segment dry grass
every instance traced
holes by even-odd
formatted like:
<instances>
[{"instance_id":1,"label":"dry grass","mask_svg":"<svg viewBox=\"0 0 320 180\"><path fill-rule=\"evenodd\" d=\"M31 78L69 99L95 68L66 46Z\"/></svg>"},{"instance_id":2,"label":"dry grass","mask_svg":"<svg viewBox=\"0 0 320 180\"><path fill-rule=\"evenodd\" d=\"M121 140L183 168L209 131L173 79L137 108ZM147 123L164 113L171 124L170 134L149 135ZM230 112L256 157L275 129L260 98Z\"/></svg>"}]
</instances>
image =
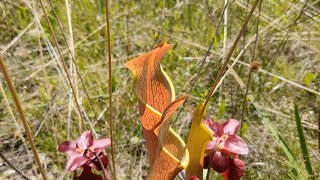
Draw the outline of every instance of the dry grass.
<instances>
[{"instance_id":1,"label":"dry grass","mask_svg":"<svg viewBox=\"0 0 320 180\"><path fill-rule=\"evenodd\" d=\"M106 60L106 49L104 5L100 1L52 1L63 28L68 43L64 40L54 14L48 2L44 0L49 19L52 24L72 82L74 85L76 94L72 95L66 74L63 69L53 38L38 1L30 0L2 0L0 4L0 52L4 58L22 104L44 167L49 179L72 177L64 172L66 155L57 153L56 146L66 139L75 139L85 129L90 129L89 121L99 137L109 137L108 112L108 70ZM147 154L137 113L137 101L132 90L130 72L123 66L128 60L150 50L166 35L168 42L174 44L174 48L168 52L163 62L163 67L172 79L179 97L188 91L190 86L195 79L196 84L174 127L183 137L187 136L191 116L196 104L204 100L222 64L225 45L229 49L243 23L246 12L253 5L240 0L231 1L228 10L227 40L223 41L224 30L221 26L216 40L198 79L195 78L213 36L225 2L216 0L195 2L181 1L152 1L138 3L134 1L111 1L111 35L113 67L113 114L117 177L124 179L144 179L148 171ZM302 12L304 1L263 1L259 26L259 38L254 56L262 63L260 71L252 72L248 94L253 95L276 129L291 150L300 165L304 165L293 115L293 103L297 103L304 128L310 156L316 176L320 176L318 136L317 123L320 99L320 44L319 1L309 1ZM247 99L244 117L248 127L244 137L249 144L250 154L244 157L247 168L245 179L287 179L291 169L291 165L287 157L251 102ZM17 168L33 179L41 179L32 155L26 147L30 148L30 144L25 140L25 134L7 85L1 73L0 78L0 150ZM227 73L222 86L208 103L207 115L221 122L228 118L241 119L245 90L239 87L238 82L231 73ZM254 49L258 11L255 11L253 18L249 23L245 38L241 40L232 57L234 70L245 83L247 80ZM0 160L0 179L17 179L18 175ZM78 98L80 107L87 117L82 125L80 118L73 96ZM72 61L73 56L83 81L83 85ZM72 10L66 10L66 2ZM306 174L306 170L302 168L302 174ZM106 149L110 158L110 149ZM89 97L93 103L91 107Z\"/></svg>"}]
</instances>

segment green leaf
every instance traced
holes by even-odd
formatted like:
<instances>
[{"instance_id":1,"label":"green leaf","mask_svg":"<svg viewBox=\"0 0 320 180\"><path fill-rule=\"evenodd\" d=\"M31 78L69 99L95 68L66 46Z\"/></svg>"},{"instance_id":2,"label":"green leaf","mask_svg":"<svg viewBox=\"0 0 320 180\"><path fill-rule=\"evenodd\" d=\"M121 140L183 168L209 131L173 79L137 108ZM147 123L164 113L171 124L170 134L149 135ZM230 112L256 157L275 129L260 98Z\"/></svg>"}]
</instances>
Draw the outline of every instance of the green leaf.
<instances>
[{"instance_id":1,"label":"green leaf","mask_svg":"<svg viewBox=\"0 0 320 180\"><path fill-rule=\"evenodd\" d=\"M224 178L221 173L218 173L216 180L224 180Z\"/></svg>"},{"instance_id":2,"label":"green leaf","mask_svg":"<svg viewBox=\"0 0 320 180\"><path fill-rule=\"evenodd\" d=\"M296 121L297 129L299 137L300 144L303 157L305 163L305 167L309 175L309 179L315 179L310 160L307 148L307 144L306 143L305 138L301 121L296 105L294 105L295 121Z\"/></svg>"}]
</instances>

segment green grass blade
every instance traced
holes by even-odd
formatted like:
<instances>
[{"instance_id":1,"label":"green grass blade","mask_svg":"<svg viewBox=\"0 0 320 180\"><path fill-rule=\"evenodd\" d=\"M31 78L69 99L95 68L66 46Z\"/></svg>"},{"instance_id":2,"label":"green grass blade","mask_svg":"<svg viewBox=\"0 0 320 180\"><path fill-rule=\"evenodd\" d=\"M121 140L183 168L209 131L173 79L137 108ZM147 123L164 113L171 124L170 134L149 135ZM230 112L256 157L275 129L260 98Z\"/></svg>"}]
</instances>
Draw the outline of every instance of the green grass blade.
<instances>
[{"instance_id":1,"label":"green grass blade","mask_svg":"<svg viewBox=\"0 0 320 180\"><path fill-rule=\"evenodd\" d=\"M274 138L281 148L286 155L288 159L292 166L292 174L296 176L297 176L300 169L299 165L294 155L290 149L282 138L280 134L274 126L270 119L265 112L263 112L261 107L260 106L255 100L253 96L254 95L248 95L248 97L251 102L255 108L259 117L260 117L271 132ZM301 177L298 178L300 179L304 179L306 178L302 177L302 173L299 173ZM292 179L295 179L295 177L292 177Z\"/></svg>"},{"instance_id":2,"label":"green grass blade","mask_svg":"<svg viewBox=\"0 0 320 180\"><path fill-rule=\"evenodd\" d=\"M315 179L310 160L307 148L307 144L306 143L305 138L301 121L298 110L296 105L294 105L295 121L296 121L297 129L299 137L300 144L302 153L303 154L303 158L305 163L305 167L309 175L309 179Z\"/></svg>"},{"instance_id":3,"label":"green grass blade","mask_svg":"<svg viewBox=\"0 0 320 180\"><path fill-rule=\"evenodd\" d=\"M290 175L291 179L297 179L295 178L302 179L306 179L306 177L302 174L304 173L299 173L297 172L301 172L301 168L296 159L294 155L283 139L281 138L280 134L274 126L272 122L268 116L262 109L262 108L259 103L255 100L255 97L251 94L246 95L256 110L258 115L271 132L274 138L281 148L287 157L293 169L291 171L292 174ZM232 69L231 70L230 74L231 73L240 86L240 87L244 89L245 85L243 81L236 72Z\"/></svg>"}]
</instances>

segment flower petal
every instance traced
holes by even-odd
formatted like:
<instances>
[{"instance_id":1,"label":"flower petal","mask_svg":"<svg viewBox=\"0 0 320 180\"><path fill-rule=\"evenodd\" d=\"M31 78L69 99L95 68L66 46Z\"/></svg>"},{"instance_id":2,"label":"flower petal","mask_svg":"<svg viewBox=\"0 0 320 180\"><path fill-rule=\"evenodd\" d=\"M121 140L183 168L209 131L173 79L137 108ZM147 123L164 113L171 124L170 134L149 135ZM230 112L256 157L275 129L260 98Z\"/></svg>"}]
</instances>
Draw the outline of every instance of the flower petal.
<instances>
[{"instance_id":1,"label":"flower petal","mask_svg":"<svg viewBox=\"0 0 320 180\"><path fill-rule=\"evenodd\" d=\"M80 137L77 141L77 147L83 148L84 149L88 148L93 145L93 141L92 132L90 131L86 131L82 133Z\"/></svg>"},{"instance_id":2,"label":"flower petal","mask_svg":"<svg viewBox=\"0 0 320 180\"><path fill-rule=\"evenodd\" d=\"M208 120L204 120L204 124L211 130L214 137L221 137L224 133L222 126L218 123L213 121L212 119L206 119Z\"/></svg>"},{"instance_id":3,"label":"flower petal","mask_svg":"<svg viewBox=\"0 0 320 180\"><path fill-rule=\"evenodd\" d=\"M109 163L109 161L106 155L102 154L100 157L101 160L104 167L104 168L108 168L107 167Z\"/></svg>"},{"instance_id":4,"label":"flower petal","mask_svg":"<svg viewBox=\"0 0 320 180\"><path fill-rule=\"evenodd\" d=\"M229 119L229 120L225 122L222 126L223 130L224 130L224 134L229 134L233 135L236 134L236 133L238 130L240 126L240 124L237 120L233 119Z\"/></svg>"},{"instance_id":5,"label":"flower petal","mask_svg":"<svg viewBox=\"0 0 320 180\"><path fill-rule=\"evenodd\" d=\"M204 158L203 168L206 169L208 169L210 158L210 154L211 154L213 153L208 153Z\"/></svg>"},{"instance_id":6,"label":"flower petal","mask_svg":"<svg viewBox=\"0 0 320 180\"><path fill-rule=\"evenodd\" d=\"M224 143L223 148L223 149L236 154L248 154L249 150L247 145L245 141L241 138L235 135L228 135L228 137Z\"/></svg>"},{"instance_id":7,"label":"flower petal","mask_svg":"<svg viewBox=\"0 0 320 180\"><path fill-rule=\"evenodd\" d=\"M94 140L93 143L94 150L96 153L100 153L102 150L111 145L111 140L108 138L104 138L102 139Z\"/></svg>"},{"instance_id":8,"label":"flower petal","mask_svg":"<svg viewBox=\"0 0 320 180\"><path fill-rule=\"evenodd\" d=\"M66 141L62 143L61 143L58 148L59 153L60 152L64 152L69 154L70 155L77 150L76 146L76 142L74 141Z\"/></svg>"},{"instance_id":9,"label":"flower petal","mask_svg":"<svg viewBox=\"0 0 320 180\"><path fill-rule=\"evenodd\" d=\"M192 176L188 179L191 180L201 180L196 176Z\"/></svg>"},{"instance_id":10,"label":"flower petal","mask_svg":"<svg viewBox=\"0 0 320 180\"><path fill-rule=\"evenodd\" d=\"M230 180L240 180L240 179L243 175L243 174L246 169L244 162L242 160L235 158L237 159L231 159L230 157L229 162L229 166L228 170L223 173L224 178Z\"/></svg>"},{"instance_id":11,"label":"flower petal","mask_svg":"<svg viewBox=\"0 0 320 180\"><path fill-rule=\"evenodd\" d=\"M221 173L225 171L228 167L228 160L229 158L225 156L222 155L221 152L216 152L213 157L212 162L212 168L217 172Z\"/></svg>"},{"instance_id":12,"label":"flower petal","mask_svg":"<svg viewBox=\"0 0 320 180\"><path fill-rule=\"evenodd\" d=\"M244 171L245 173L246 167L244 163L241 159L234 159L234 163L233 163L237 174L239 177L243 176Z\"/></svg>"},{"instance_id":13,"label":"flower petal","mask_svg":"<svg viewBox=\"0 0 320 180\"><path fill-rule=\"evenodd\" d=\"M206 148L206 152L212 152L216 151L217 146L215 145L217 144L216 141L212 140L214 141L209 141L211 142L207 143Z\"/></svg>"},{"instance_id":14,"label":"flower petal","mask_svg":"<svg viewBox=\"0 0 320 180\"><path fill-rule=\"evenodd\" d=\"M72 155L69 159L67 163L66 169L67 167L68 171L72 171L76 169L84 164L88 161L89 161L89 158L81 154L75 154L77 155Z\"/></svg>"}]
</instances>

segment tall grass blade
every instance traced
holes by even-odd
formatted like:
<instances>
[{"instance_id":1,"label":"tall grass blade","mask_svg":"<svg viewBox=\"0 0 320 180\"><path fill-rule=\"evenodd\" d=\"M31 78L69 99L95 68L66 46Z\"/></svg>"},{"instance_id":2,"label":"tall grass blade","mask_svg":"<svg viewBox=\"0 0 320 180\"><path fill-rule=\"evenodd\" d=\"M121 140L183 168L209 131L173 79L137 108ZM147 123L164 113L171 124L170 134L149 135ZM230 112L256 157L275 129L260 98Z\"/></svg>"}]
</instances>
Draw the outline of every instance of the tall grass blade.
<instances>
[{"instance_id":1,"label":"tall grass blade","mask_svg":"<svg viewBox=\"0 0 320 180\"><path fill-rule=\"evenodd\" d=\"M30 128L23 110L22 105L20 99L17 94L14 86L10 77L3 59L2 58L0 54L0 68L5 78L13 98L15 104L17 108L26 133L28 139L37 164L39 168L39 170L44 180L47 180L47 177L45 172L42 166L42 164L36 148Z\"/></svg>"},{"instance_id":2,"label":"tall grass blade","mask_svg":"<svg viewBox=\"0 0 320 180\"><path fill-rule=\"evenodd\" d=\"M294 109L295 119L297 127L301 149L302 152L305 165L305 167L309 175L309 179L315 179L310 160L307 148L307 146L305 138L301 121L298 110L296 105L294 105Z\"/></svg>"}]
</instances>

